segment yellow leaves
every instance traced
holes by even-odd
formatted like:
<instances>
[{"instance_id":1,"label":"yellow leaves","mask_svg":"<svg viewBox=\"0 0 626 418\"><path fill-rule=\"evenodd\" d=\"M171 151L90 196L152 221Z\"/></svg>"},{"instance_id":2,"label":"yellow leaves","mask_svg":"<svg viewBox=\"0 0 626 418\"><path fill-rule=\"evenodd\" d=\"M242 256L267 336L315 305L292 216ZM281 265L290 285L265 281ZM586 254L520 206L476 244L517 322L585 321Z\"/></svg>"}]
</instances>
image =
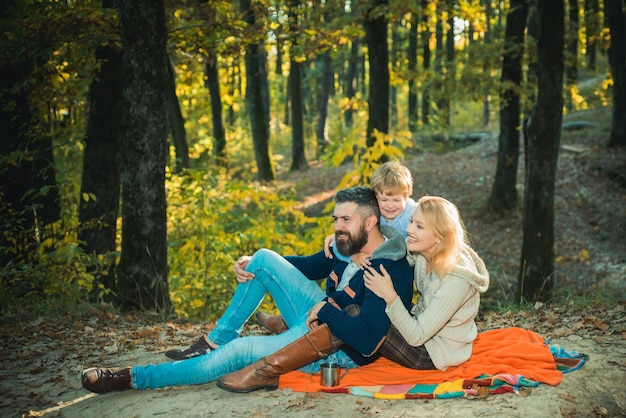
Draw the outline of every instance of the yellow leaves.
<instances>
[{"instance_id":1,"label":"yellow leaves","mask_svg":"<svg viewBox=\"0 0 626 418\"><path fill-rule=\"evenodd\" d=\"M88 202L91 200L95 202L97 201L97 198L95 194L93 193L82 193L82 197L83 201Z\"/></svg>"}]
</instances>

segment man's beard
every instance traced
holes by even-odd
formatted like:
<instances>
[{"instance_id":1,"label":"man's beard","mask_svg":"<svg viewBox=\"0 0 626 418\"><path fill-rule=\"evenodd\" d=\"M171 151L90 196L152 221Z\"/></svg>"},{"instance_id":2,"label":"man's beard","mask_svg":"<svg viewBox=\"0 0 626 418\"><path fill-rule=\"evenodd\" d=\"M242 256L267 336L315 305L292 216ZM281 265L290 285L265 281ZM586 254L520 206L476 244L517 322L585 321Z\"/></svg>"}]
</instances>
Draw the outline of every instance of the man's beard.
<instances>
[{"instance_id":1,"label":"man's beard","mask_svg":"<svg viewBox=\"0 0 626 418\"><path fill-rule=\"evenodd\" d=\"M359 230L357 234L354 236L348 232L335 232L335 240L338 252L343 255L347 256L351 256L360 252L363 247L367 244L368 238L367 232L364 225L362 225ZM347 240L339 240L338 238L342 236L347 236Z\"/></svg>"}]
</instances>

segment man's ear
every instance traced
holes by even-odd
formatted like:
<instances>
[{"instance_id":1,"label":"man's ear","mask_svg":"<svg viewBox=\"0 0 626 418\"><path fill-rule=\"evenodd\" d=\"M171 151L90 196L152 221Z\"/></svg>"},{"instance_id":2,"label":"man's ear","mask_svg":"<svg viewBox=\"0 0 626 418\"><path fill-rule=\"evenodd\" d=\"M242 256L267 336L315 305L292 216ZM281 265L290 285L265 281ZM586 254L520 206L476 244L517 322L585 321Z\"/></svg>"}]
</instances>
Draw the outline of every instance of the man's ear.
<instances>
[{"instance_id":1,"label":"man's ear","mask_svg":"<svg viewBox=\"0 0 626 418\"><path fill-rule=\"evenodd\" d=\"M369 232L370 231L378 224L378 218L374 215L369 215L366 222L366 228Z\"/></svg>"}]
</instances>

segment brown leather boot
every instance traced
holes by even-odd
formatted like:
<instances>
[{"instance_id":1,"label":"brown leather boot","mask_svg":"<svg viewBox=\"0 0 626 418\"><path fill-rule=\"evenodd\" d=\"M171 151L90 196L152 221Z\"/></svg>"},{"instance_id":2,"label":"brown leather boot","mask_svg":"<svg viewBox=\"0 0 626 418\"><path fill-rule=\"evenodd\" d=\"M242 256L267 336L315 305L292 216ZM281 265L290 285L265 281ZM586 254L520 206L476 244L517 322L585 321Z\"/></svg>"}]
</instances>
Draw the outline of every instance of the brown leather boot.
<instances>
[{"instance_id":1,"label":"brown leather boot","mask_svg":"<svg viewBox=\"0 0 626 418\"><path fill-rule=\"evenodd\" d=\"M131 389L131 367L112 368L104 369L95 367L84 370L82 374L82 386L89 391L97 393L104 393L112 391L117 391Z\"/></svg>"},{"instance_id":2,"label":"brown leather boot","mask_svg":"<svg viewBox=\"0 0 626 418\"><path fill-rule=\"evenodd\" d=\"M340 340L334 339L327 325L323 324L276 352L263 358L241 370L220 377L217 381L217 386L230 392L245 393L261 389L274 390L278 387L279 376L319 359L327 356L338 349L341 344Z\"/></svg>"},{"instance_id":3,"label":"brown leather boot","mask_svg":"<svg viewBox=\"0 0 626 418\"><path fill-rule=\"evenodd\" d=\"M275 334L281 334L286 331L288 327L281 315L270 315L260 311L257 311L256 318L260 325L267 329Z\"/></svg>"}]
</instances>

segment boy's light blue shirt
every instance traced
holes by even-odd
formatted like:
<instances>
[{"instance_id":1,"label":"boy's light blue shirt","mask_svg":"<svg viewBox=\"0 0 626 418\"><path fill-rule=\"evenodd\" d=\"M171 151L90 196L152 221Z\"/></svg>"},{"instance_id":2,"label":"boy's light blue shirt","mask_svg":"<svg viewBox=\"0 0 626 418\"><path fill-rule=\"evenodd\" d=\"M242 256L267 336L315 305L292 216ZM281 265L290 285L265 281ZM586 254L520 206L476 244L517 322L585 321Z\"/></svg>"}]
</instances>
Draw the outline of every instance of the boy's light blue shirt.
<instances>
[{"instance_id":1,"label":"boy's light blue shirt","mask_svg":"<svg viewBox=\"0 0 626 418\"><path fill-rule=\"evenodd\" d=\"M404 209L402 213L395 218L389 221L382 216L380 218L380 224L390 226L400 233L405 239L407 235L406 231L409 221L413 214L417 205L417 203L411 198L409 198ZM351 260L351 256L346 256L339 253L336 249L335 243L333 239L332 247L333 255L339 259L349 264Z\"/></svg>"}]
</instances>

